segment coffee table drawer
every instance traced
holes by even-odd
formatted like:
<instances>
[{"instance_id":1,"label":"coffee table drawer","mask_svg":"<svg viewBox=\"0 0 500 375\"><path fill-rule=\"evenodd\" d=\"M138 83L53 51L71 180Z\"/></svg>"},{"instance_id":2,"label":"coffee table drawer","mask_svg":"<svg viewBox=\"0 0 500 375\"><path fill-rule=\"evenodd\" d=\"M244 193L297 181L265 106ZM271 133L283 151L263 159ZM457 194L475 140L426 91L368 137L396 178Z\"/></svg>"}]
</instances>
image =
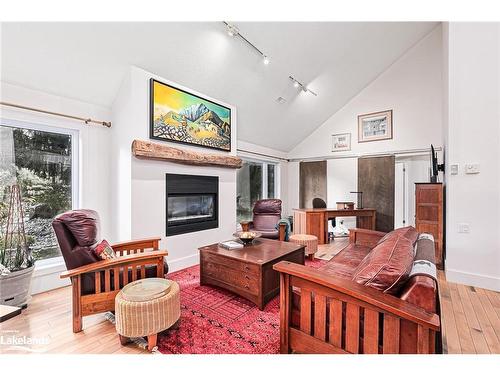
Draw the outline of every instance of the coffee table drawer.
<instances>
[{"instance_id":1,"label":"coffee table drawer","mask_svg":"<svg viewBox=\"0 0 500 375\"><path fill-rule=\"evenodd\" d=\"M238 260L234 260L226 257L218 256L210 254L203 254L202 252L202 257L205 262L213 263L225 266L225 267L230 268L237 271L242 271L247 273L251 273L257 275L259 274L259 266L255 264L246 263Z\"/></svg>"},{"instance_id":2,"label":"coffee table drawer","mask_svg":"<svg viewBox=\"0 0 500 375\"><path fill-rule=\"evenodd\" d=\"M258 276L247 272L243 272L239 270L235 270L219 264L215 263L204 263L204 274L209 277L223 282L235 287L248 291L249 293L257 295L259 291L259 285Z\"/></svg>"}]
</instances>

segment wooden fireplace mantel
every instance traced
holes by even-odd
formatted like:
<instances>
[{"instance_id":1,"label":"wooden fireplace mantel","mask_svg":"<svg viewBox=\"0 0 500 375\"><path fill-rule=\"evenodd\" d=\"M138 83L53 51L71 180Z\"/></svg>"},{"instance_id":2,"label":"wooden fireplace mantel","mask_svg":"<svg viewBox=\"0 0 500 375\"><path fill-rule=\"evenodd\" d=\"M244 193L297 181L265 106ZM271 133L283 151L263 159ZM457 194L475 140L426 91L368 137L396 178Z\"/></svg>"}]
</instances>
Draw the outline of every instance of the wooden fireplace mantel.
<instances>
[{"instance_id":1,"label":"wooden fireplace mantel","mask_svg":"<svg viewBox=\"0 0 500 375\"><path fill-rule=\"evenodd\" d=\"M238 169L242 167L242 159L235 156L228 156L190 151L172 147L157 143L148 141L134 140L132 144L132 151L133 155L139 158L165 161L191 165L213 166Z\"/></svg>"}]
</instances>

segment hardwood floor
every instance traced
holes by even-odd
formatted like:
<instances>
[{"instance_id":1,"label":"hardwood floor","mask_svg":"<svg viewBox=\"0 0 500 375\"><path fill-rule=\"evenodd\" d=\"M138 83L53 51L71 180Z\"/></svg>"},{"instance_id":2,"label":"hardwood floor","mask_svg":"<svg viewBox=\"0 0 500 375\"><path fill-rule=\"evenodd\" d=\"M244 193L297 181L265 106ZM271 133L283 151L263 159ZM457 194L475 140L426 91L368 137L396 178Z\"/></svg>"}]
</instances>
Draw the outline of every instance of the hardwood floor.
<instances>
[{"instance_id":1,"label":"hardwood floor","mask_svg":"<svg viewBox=\"0 0 500 375\"><path fill-rule=\"evenodd\" d=\"M443 352L451 354L471 354L478 353L485 354L490 353L500 354L500 293L484 289L452 283L446 281L444 272L439 271L439 286L442 316L441 318L442 324Z\"/></svg>"},{"instance_id":2,"label":"hardwood floor","mask_svg":"<svg viewBox=\"0 0 500 375\"><path fill-rule=\"evenodd\" d=\"M0 334L3 343L0 347L1 354L49 353L98 354L125 353L148 354L146 350L140 349L131 343L126 346L121 346L114 325L105 319L104 314L99 314L83 318L84 330L76 335L72 331L71 296L71 287L62 288L39 294L34 296L28 306L20 315L0 324ZM25 337L37 341L32 343L16 345L6 345L4 344L13 337L21 338Z\"/></svg>"},{"instance_id":3,"label":"hardwood floor","mask_svg":"<svg viewBox=\"0 0 500 375\"><path fill-rule=\"evenodd\" d=\"M0 324L0 338L2 342L0 353L10 354L19 353L54 353L105 354L118 353L149 354L146 350L141 349L130 343L121 347L114 325L104 318L104 313L83 318L84 331L76 334L72 334L71 311L71 290L69 286L33 296L28 308L23 310L22 314ZM447 282L443 272L439 272L439 287L441 300L443 345L445 353L455 354L464 353L500 353L500 293L483 289ZM322 245L317 254L326 258L330 257L342 248L342 240L332 244ZM38 341L30 344L4 345L13 336L19 338L27 337Z\"/></svg>"},{"instance_id":4,"label":"hardwood floor","mask_svg":"<svg viewBox=\"0 0 500 375\"><path fill-rule=\"evenodd\" d=\"M349 238L345 237L343 238L335 238L335 240L327 244L318 245L318 250L315 256L317 258L325 260L329 260L336 254L346 247L349 243Z\"/></svg>"}]
</instances>

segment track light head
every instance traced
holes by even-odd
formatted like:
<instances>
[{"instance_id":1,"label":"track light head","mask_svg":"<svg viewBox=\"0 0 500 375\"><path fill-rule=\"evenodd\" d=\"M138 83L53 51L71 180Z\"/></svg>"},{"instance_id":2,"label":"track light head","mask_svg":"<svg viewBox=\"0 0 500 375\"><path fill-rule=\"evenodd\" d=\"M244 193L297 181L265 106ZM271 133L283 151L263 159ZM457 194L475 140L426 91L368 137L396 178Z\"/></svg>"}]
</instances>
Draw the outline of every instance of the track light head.
<instances>
[{"instance_id":1,"label":"track light head","mask_svg":"<svg viewBox=\"0 0 500 375\"><path fill-rule=\"evenodd\" d=\"M317 96L319 95L310 89L305 85L300 82L292 76L290 74L289 79L293 82L293 86L296 88L300 88L300 90L304 92L308 92L315 96Z\"/></svg>"},{"instance_id":2,"label":"track light head","mask_svg":"<svg viewBox=\"0 0 500 375\"><path fill-rule=\"evenodd\" d=\"M263 57L263 61L264 65L268 65L270 62L269 58L265 55Z\"/></svg>"},{"instance_id":3,"label":"track light head","mask_svg":"<svg viewBox=\"0 0 500 375\"><path fill-rule=\"evenodd\" d=\"M239 35L239 29L235 26L228 23L226 23L227 31L228 35L232 37Z\"/></svg>"}]
</instances>

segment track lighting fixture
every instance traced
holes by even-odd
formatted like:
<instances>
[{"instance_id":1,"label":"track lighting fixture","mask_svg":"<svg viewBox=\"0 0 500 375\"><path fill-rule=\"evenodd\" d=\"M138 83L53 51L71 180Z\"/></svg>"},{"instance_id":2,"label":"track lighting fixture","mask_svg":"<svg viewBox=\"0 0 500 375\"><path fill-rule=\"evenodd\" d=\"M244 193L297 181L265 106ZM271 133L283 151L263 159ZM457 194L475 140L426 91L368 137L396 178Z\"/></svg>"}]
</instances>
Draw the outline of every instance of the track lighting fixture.
<instances>
[{"instance_id":1,"label":"track lighting fixture","mask_svg":"<svg viewBox=\"0 0 500 375\"><path fill-rule=\"evenodd\" d=\"M239 29L236 26L229 23L225 21L223 21L224 25L226 26L228 35L232 37L238 37L242 40L259 54L262 56L264 65L269 65L270 61L269 57L266 55L258 48L241 34Z\"/></svg>"},{"instance_id":2,"label":"track lighting fixture","mask_svg":"<svg viewBox=\"0 0 500 375\"><path fill-rule=\"evenodd\" d=\"M227 28L227 32L229 36L233 37L239 35L239 30L236 26L226 23L225 23Z\"/></svg>"},{"instance_id":3,"label":"track lighting fixture","mask_svg":"<svg viewBox=\"0 0 500 375\"><path fill-rule=\"evenodd\" d=\"M261 55L263 64L267 66L270 62L269 57L265 54L245 37L241 34L240 30L236 26L225 21L222 22L226 27L227 32L229 36L241 39L250 47L259 54ZM295 88L300 88L304 92L308 92L314 95L314 96L318 96L318 94L311 90L305 85L290 75L289 78L292 81Z\"/></svg>"},{"instance_id":4,"label":"track lighting fixture","mask_svg":"<svg viewBox=\"0 0 500 375\"><path fill-rule=\"evenodd\" d=\"M304 92L308 92L314 95L314 96L318 96L318 94L311 90L305 85L300 82L292 76L290 74L289 78L293 83L294 87L299 88Z\"/></svg>"}]
</instances>

